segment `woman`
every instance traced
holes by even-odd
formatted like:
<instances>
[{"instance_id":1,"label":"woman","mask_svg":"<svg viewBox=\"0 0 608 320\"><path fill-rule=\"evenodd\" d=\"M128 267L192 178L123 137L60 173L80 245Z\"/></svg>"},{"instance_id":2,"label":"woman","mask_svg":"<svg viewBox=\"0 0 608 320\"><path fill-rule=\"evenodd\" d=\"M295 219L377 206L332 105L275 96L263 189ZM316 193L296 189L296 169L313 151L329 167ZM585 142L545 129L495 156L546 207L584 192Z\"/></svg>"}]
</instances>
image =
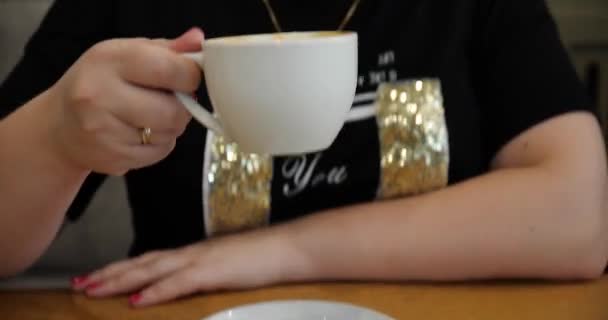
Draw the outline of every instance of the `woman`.
<instances>
[{"instance_id":1,"label":"woman","mask_svg":"<svg viewBox=\"0 0 608 320\"><path fill-rule=\"evenodd\" d=\"M132 292L131 304L145 307L196 292L257 287L276 283L333 279L389 280L457 280L515 277L557 279L592 279L602 275L608 257L605 200L606 175L605 152L599 127L559 39L556 29L543 0L486 0L448 1L432 0L326 1L185 1L170 5L165 1L94 1L58 0L28 45L22 60L0 90L0 177L0 254L3 258L0 274L11 275L31 265L51 242L66 214L77 217L104 175L126 175L136 234L131 253L135 257L74 280L74 289L84 291L93 298ZM260 177L270 190L255 190L261 198L245 199L243 187L233 196L205 194L216 187L208 162L222 158L210 145L227 145L195 124L168 91L194 92L201 84L197 67L178 53L199 50L204 35L196 28L173 40L167 40L194 25L206 31L207 37L295 30L332 30L341 24L360 36L358 101L373 102L379 84L394 85L409 79L440 78L449 140L449 175L439 173L436 183L400 189L389 186L379 114L347 123L331 149L315 154L261 161L275 174ZM219 212L237 218L259 213L274 226L201 241L211 234L247 228L257 222L233 223L223 227ZM429 170L428 163L414 170L406 165L397 167L393 182L404 182L404 171ZM209 105L205 92L199 91L199 100Z\"/></svg>"}]
</instances>

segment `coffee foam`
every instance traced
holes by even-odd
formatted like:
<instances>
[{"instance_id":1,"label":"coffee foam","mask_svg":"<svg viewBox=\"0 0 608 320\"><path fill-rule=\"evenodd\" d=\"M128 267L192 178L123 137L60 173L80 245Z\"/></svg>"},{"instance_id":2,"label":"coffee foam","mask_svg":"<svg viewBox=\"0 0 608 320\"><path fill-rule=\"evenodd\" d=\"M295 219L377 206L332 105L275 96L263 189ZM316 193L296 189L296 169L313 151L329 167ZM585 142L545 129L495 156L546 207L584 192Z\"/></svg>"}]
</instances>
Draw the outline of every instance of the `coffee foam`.
<instances>
[{"instance_id":1,"label":"coffee foam","mask_svg":"<svg viewBox=\"0 0 608 320\"><path fill-rule=\"evenodd\" d=\"M316 31L314 32L291 32L267 34L258 34L234 36L215 38L214 41L218 41L237 44L240 43L249 43L267 40L273 40L278 42L292 40L301 40L336 37L339 37L351 34L350 32L334 31Z\"/></svg>"}]
</instances>

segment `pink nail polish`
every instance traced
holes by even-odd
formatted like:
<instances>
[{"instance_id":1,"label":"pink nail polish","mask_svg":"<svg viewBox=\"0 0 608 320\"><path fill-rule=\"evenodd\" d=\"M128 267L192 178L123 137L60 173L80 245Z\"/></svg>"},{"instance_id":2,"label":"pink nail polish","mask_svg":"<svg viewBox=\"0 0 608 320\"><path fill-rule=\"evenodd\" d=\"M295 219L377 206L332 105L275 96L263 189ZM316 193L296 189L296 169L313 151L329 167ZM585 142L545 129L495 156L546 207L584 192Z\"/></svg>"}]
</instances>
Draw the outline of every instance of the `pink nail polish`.
<instances>
[{"instance_id":1,"label":"pink nail polish","mask_svg":"<svg viewBox=\"0 0 608 320\"><path fill-rule=\"evenodd\" d=\"M88 276L76 276L78 277L73 277L71 281L73 287L77 287L83 284L88 280Z\"/></svg>"},{"instance_id":2,"label":"pink nail polish","mask_svg":"<svg viewBox=\"0 0 608 320\"><path fill-rule=\"evenodd\" d=\"M141 301L142 297L141 293L136 293L138 294L134 294L129 297L129 302L131 305L135 305L139 303Z\"/></svg>"},{"instance_id":3,"label":"pink nail polish","mask_svg":"<svg viewBox=\"0 0 608 320\"><path fill-rule=\"evenodd\" d=\"M87 286L86 289L89 290L93 290L97 289L102 286L102 283L98 282L93 282Z\"/></svg>"}]
</instances>

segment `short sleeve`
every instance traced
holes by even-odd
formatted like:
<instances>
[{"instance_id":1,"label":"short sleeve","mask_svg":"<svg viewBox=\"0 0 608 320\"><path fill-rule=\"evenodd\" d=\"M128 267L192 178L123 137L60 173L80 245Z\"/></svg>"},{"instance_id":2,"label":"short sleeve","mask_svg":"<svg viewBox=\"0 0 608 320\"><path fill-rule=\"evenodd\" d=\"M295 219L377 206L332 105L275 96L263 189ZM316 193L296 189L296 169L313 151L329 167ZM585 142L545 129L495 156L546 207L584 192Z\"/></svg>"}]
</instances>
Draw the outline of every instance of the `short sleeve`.
<instances>
[{"instance_id":1,"label":"short sleeve","mask_svg":"<svg viewBox=\"0 0 608 320\"><path fill-rule=\"evenodd\" d=\"M43 20L40 26L28 42L21 59L4 82L0 86L0 121L21 106L54 84L85 51L94 44L104 39L112 37L113 29L113 1L107 0L82 1L78 0L56 0ZM104 179L104 175L92 174L85 182L67 214L68 218L75 219L84 211L93 195Z\"/></svg>"},{"instance_id":2,"label":"short sleeve","mask_svg":"<svg viewBox=\"0 0 608 320\"><path fill-rule=\"evenodd\" d=\"M557 27L544 0L480 0L480 10L475 28L477 33L474 61L478 94L482 117L482 130L486 160L490 162L500 149L519 134L539 123L556 116L574 111L590 111L592 105L561 41Z\"/></svg>"}]
</instances>

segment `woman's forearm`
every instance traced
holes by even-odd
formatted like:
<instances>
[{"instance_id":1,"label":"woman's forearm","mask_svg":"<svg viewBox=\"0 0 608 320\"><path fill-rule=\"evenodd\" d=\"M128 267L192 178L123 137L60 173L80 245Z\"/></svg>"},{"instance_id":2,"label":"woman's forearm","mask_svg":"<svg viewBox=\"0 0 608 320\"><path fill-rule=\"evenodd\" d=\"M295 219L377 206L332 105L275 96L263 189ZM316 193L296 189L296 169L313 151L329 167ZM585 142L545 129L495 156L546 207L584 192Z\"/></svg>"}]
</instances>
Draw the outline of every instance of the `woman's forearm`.
<instances>
[{"instance_id":1,"label":"woman's forearm","mask_svg":"<svg viewBox=\"0 0 608 320\"><path fill-rule=\"evenodd\" d=\"M89 172L70 166L57 155L49 138L53 104L49 93L45 92L28 103L8 117L0 121L0 258L0 277L15 274L32 264L43 252L53 239L63 220L66 211Z\"/></svg>"},{"instance_id":2,"label":"woman's forearm","mask_svg":"<svg viewBox=\"0 0 608 320\"><path fill-rule=\"evenodd\" d=\"M606 250L601 248L607 239L600 234L602 226L597 206L574 199L564 192L552 174L535 168L521 169L500 170L441 191L413 198L373 203L335 210L281 227L284 237L297 254L286 273L290 280L337 279L457 280L502 277L581 278L594 277L601 273L606 259Z\"/></svg>"},{"instance_id":3,"label":"woman's forearm","mask_svg":"<svg viewBox=\"0 0 608 320\"><path fill-rule=\"evenodd\" d=\"M0 276L16 272L32 263L48 245L62 222L65 213L90 171L113 175L123 175L130 170L149 166L161 161L171 153L179 136L183 133L191 118L188 112L167 91L191 92L200 86L200 70L194 62L177 53L200 50L204 35L200 29L193 29L176 39L164 41L140 39L118 39L103 41L94 45L77 60L50 89L0 122L0 258L3 263L0 267ZM156 133L154 141L142 146L138 130L145 127L153 127Z\"/></svg>"}]
</instances>

